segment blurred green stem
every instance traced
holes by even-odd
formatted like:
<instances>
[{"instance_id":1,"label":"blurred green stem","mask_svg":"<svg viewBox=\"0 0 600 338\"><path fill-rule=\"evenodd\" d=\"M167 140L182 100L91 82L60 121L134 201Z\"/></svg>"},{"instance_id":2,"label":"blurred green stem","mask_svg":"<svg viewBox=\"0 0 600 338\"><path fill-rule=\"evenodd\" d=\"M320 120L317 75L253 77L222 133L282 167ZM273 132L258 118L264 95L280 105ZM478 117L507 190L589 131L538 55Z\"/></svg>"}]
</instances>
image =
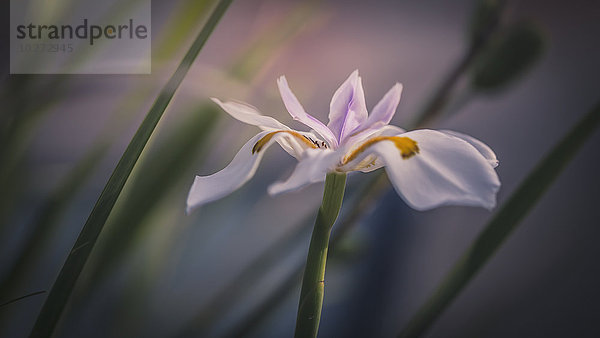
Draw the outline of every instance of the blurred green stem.
<instances>
[{"instance_id":1,"label":"blurred green stem","mask_svg":"<svg viewBox=\"0 0 600 338\"><path fill-rule=\"evenodd\" d=\"M55 232L66 209L72 202L76 195L92 175L100 161L104 158L113 142L130 124L135 116L132 112L138 111L140 103L144 102L151 93L155 85L152 81L146 81L139 87L124 96L121 102L112 113L109 124L99 134L94 144L64 177L64 178L50 194L34 219L31 229L25 237L22 245L4 276L0 277L0 300L10 298L13 293L22 291L15 288L24 284L28 273L34 266L47 249L48 239ZM170 24L166 32L161 32L161 36L154 49L159 55L154 61L163 62L178 51L182 41L191 36L196 27L203 23L198 17L204 17L208 6L213 5L213 1L206 1L188 0L182 4L181 8L172 14L177 20L172 19L168 22L177 21ZM10 180L18 184L13 175ZM133 228L134 224L127 227L121 227L125 229ZM51 103L47 99L44 103ZM114 254L115 250L110 253Z\"/></svg>"},{"instance_id":2,"label":"blurred green stem","mask_svg":"<svg viewBox=\"0 0 600 338\"><path fill-rule=\"evenodd\" d=\"M333 173L329 173L326 178L322 205L319 209L316 221L314 227L310 244L303 278L298 310L295 334L295 338L313 337L317 336L321 313L325 282L324 281L329 239L332 227L339 213L342 203L345 188L346 178L346 174Z\"/></svg>"},{"instance_id":3,"label":"blurred green stem","mask_svg":"<svg viewBox=\"0 0 600 338\"><path fill-rule=\"evenodd\" d=\"M23 282L23 276L28 267L31 267L35 262L43 253L47 239L51 237L55 229L53 225L58 223L58 221L75 194L79 191L79 187L86 181L102 158L103 154L108 150L108 145L104 144L97 144L91 151L86 154L82 160L78 162L76 166L66 174L64 180L59 184L59 188L55 190L37 215L33 228L29 232L23 240L24 244L16 255L15 261L11 264L5 277L0 282L0 299L4 299L9 298L19 284L19 282Z\"/></svg>"},{"instance_id":4,"label":"blurred green stem","mask_svg":"<svg viewBox=\"0 0 600 338\"><path fill-rule=\"evenodd\" d=\"M48 78L48 81L39 81L39 76L20 74L16 76L12 75L3 91L2 103L6 102L8 107L6 116L0 116L0 158L7 159L0 164L0 185L3 189L4 194L0 195L0 231L10 227L9 218L15 204L23 190L24 183L22 166L32 138L41 121L44 114L48 112L53 105L59 103L65 94L66 83L72 78L68 75L62 74L55 74ZM104 15L106 19L116 20L115 13L120 17L126 16L139 0L116 2ZM90 53L74 53L70 57L68 64L71 69L75 69L89 58ZM57 22L71 15L70 11L64 9L73 8L75 1L70 0L60 13ZM27 67L33 70L43 67L44 63L36 62L32 64L30 59ZM6 229L9 233L12 229ZM35 96L35 100L30 99Z\"/></svg>"},{"instance_id":5,"label":"blurred green stem","mask_svg":"<svg viewBox=\"0 0 600 338\"><path fill-rule=\"evenodd\" d=\"M150 156L140 160L126 186L125 198L119 199L108 221L106 227L93 254L93 263L86 270L86 278L80 281L76 297L73 303L82 306L81 302L88 298L93 289L105 282L131 249L135 247L134 242L137 236L152 223L147 221L151 213L159 207L162 200L179 181L194 158L188 154L197 153L203 149L212 129L215 125L220 113L213 104L203 103L198 107L175 127L163 142L150 152Z\"/></svg>"},{"instance_id":6,"label":"blurred green stem","mask_svg":"<svg viewBox=\"0 0 600 338\"><path fill-rule=\"evenodd\" d=\"M474 63L487 48L490 42L498 32L500 20L503 14L505 7L505 1L485 0L478 0L471 18L470 34L471 38L467 50L462 58L446 76L424 107L416 117L411 126L417 128L430 124L444 109L448 103L452 95L454 88L463 75L472 67Z\"/></svg>"},{"instance_id":7,"label":"blurred green stem","mask_svg":"<svg viewBox=\"0 0 600 338\"><path fill-rule=\"evenodd\" d=\"M208 21L191 46L176 70L159 95L128 146L108 181L59 274L44 304L29 337L47 337L51 336L71 294L73 288L95 244L114 205L145 146L175 93L200 51L230 4L233 0L222 0L218 4Z\"/></svg>"},{"instance_id":8,"label":"blurred green stem","mask_svg":"<svg viewBox=\"0 0 600 338\"><path fill-rule=\"evenodd\" d=\"M430 124L433 119L435 119L448 103L455 86L458 81L461 77L470 67L475 59L480 53L482 44L470 46L469 49L459 62L447 75L435 92L432 97L413 121L412 126L420 127L424 125Z\"/></svg>"},{"instance_id":9,"label":"blurred green stem","mask_svg":"<svg viewBox=\"0 0 600 338\"><path fill-rule=\"evenodd\" d=\"M417 337L423 335L445 309L483 266L487 263L524 217L534 206L586 141L593 133L600 122L600 103L581 119L547 156L540 161L506 202L489 222L482 232L455 264L426 302L413 317L404 330L400 333L399 337Z\"/></svg>"}]
</instances>

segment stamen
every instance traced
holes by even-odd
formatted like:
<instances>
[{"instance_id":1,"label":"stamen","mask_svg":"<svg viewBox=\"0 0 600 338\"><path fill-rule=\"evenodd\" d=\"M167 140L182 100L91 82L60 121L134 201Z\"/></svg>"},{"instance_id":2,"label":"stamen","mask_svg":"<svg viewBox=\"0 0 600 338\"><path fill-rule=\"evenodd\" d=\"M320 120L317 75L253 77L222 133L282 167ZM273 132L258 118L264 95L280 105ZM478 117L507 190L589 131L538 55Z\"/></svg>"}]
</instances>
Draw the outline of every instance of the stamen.
<instances>
[{"instance_id":1,"label":"stamen","mask_svg":"<svg viewBox=\"0 0 600 338\"><path fill-rule=\"evenodd\" d=\"M368 168L374 166L376 163L376 159L374 159L368 164L367 164L365 168Z\"/></svg>"},{"instance_id":2,"label":"stamen","mask_svg":"<svg viewBox=\"0 0 600 338\"><path fill-rule=\"evenodd\" d=\"M323 141L319 141L321 142L313 140L311 137L305 135L301 135L308 140L309 140L318 148L328 148L326 143Z\"/></svg>"},{"instance_id":3,"label":"stamen","mask_svg":"<svg viewBox=\"0 0 600 338\"><path fill-rule=\"evenodd\" d=\"M289 130L279 130L267 134L258 141L254 146L252 150L252 154L258 153L271 139L275 134L280 133L287 133L293 136L298 140L302 142L309 147L314 149L318 148L314 143L305 136L295 131Z\"/></svg>"},{"instance_id":4,"label":"stamen","mask_svg":"<svg viewBox=\"0 0 600 338\"><path fill-rule=\"evenodd\" d=\"M342 166L350 162L363 152L369 147L378 142L383 141L392 141L396 147L400 150L401 155L403 159L407 159L419 153L419 148L416 141L412 140L411 138L398 136L377 136L379 137L374 137L366 141L346 156L344 158L342 162Z\"/></svg>"}]
</instances>

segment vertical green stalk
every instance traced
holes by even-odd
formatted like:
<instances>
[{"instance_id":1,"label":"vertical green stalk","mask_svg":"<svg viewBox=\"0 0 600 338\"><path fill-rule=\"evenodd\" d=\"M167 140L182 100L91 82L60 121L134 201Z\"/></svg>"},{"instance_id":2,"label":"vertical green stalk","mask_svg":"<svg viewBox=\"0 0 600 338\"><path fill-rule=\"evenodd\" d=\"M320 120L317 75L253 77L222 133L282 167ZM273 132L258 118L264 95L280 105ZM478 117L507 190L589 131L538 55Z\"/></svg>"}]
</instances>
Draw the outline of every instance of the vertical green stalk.
<instances>
[{"instance_id":1,"label":"vertical green stalk","mask_svg":"<svg viewBox=\"0 0 600 338\"><path fill-rule=\"evenodd\" d=\"M333 225L340 211L344 193L346 180L346 174L333 173L329 173L326 178L322 205L319 209L312 235L303 278L296 325L295 334L295 338L313 337L317 336L321 313L324 290L324 279L330 233Z\"/></svg>"}]
</instances>

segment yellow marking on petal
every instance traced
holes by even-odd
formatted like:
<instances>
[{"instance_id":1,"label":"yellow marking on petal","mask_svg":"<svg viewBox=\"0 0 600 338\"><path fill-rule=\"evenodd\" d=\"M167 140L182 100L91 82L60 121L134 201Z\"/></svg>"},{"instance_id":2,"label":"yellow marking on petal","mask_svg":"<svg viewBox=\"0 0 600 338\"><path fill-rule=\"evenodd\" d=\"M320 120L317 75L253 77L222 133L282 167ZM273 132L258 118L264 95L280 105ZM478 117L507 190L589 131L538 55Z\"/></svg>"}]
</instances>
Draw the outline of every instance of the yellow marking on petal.
<instances>
[{"instance_id":1,"label":"yellow marking on petal","mask_svg":"<svg viewBox=\"0 0 600 338\"><path fill-rule=\"evenodd\" d=\"M396 147L400 150L401 155L403 159L407 159L419 153L420 150L418 146L416 141L408 137L394 136L378 136L367 140L343 159L342 165L349 163L362 153L369 147L378 142L383 141L389 141L393 142Z\"/></svg>"},{"instance_id":2,"label":"yellow marking on petal","mask_svg":"<svg viewBox=\"0 0 600 338\"><path fill-rule=\"evenodd\" d=\"M282 133L286 133L291 135L308 146L309 147L315 149L319 147L316 145L303 135L295 131L289 130L279 130L277 131L271 132L262 137L254 146L252 150L252 154L258 153L271 139L275 134Z\"/></svg>"},{"instance_id":3,"label":"yellow marking on petal","mask_svg":"<svg viewBox=\"0 0 600 338\"><path fill-rule=\"evenodd\" d=\"M362 170L364 169L368 169L376 165L376 162L377 158L371 155L372 156L367 156L367 157L357 164L353 166L352 171Z\"/></svg>"}]
</instances>

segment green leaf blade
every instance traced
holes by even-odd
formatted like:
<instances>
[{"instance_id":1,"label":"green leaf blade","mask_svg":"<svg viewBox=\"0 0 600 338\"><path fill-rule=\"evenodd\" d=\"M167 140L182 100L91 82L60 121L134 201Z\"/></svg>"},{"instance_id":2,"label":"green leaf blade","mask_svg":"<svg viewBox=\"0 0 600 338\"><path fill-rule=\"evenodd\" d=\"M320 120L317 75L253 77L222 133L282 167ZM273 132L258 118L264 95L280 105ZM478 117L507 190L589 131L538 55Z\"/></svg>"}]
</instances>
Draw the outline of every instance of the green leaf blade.
<instances>
[{"instance_id":1,"label":"green leaf blade","mask_svg":"<svg viewBox=\"0 0 600 338\"><path fill-rule=\"evenodd\" d=\"M586 141L593 133L600 122L600 102L576 124L570 131L538 164L523 181L506 203L502 206L473 243L455 264L430 297L412 318L399 337L417 337L423 335L445 309L495 253L528 213L535 205Z\"/></svg>"},{"instance_id":2,"label":"green leaf blade","mask_svg":"<svg viewBox=\"0 0 600 338\"><path fill-rule=\"evenodd\" d=\"M233 0L221 0L186 54L175 72L164 87L137 131L121 158L103 190L57 278L44 304L29 337L47 337L51 336L68 300L72 290L115 203L145 146L178 87L183 80L193 62L226 10Z\"/></svg>"}]
</instances>

